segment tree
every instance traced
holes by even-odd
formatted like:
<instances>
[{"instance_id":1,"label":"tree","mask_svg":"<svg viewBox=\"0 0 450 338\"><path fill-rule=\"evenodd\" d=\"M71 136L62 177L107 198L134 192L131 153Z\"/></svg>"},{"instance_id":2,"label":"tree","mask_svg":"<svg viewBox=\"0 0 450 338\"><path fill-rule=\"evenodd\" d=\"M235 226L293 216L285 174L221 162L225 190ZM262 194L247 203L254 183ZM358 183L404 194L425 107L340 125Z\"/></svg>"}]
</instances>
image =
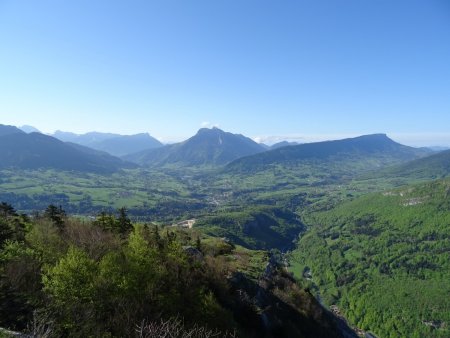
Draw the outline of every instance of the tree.
<instances>
[{"instance_id":1,"label":"tree","mask_svg":"<svg viewBox=\"0 0 450 338\"><path fill-rule=\"evenodd\" d=\"M125 207L121 207L123 208L118 209L119 217L118 215L117 222L118 232L121 234L126 234L130 232L133 228L131 221L128 217L127 213L127 209Z\"/></svg>"},{"instance_id":2,"label":"tree","mask_svg":"<svg viewBox=\"0 0 450 338\"><path fill-rule=\"evenodd\" d=\"M13 235L13 231L10 224L5 219L1 219L0 217L0 249L3 248L4 245L7 240L11 239Z\"/></svg>"},{"instance_id":3,"label":"tree","mask_svg":"<svg viewBox=\"0 0 450 338\"><path fill-rule=\"evenodd\" d=\"M63 229L66 216L66 214L64 210L63 210L61 206L59 206L59 208L52 204L50 204L46 209L43 216L51 220L56 227L61 230Z\"/></svg>"},{"instance_id":4,"label":"tree","mask_svg":"<svg viewBox=\"0 0 450 338\"><path fill-rule=\"evenodd\" d=\"M95 331L99 326L96 320L98 313L97 308L99 304L97 288L98 272L99 274L98 264L87 255L87 253L74 247L70 247L66 255L54 266L49 268L42 278L45 292L50 295L51 302L49 307L58 324L56 336L62 336L67 335L67 332L77 332L76 336L82 337L92 336L96 336Z\"/></svg>"},{"instance_id":5,"label":"tree","mask_svg":"<svg viewBox=\"0 0 450 338\"><path fill-rule=\"evenodd\" d=\"M1 202L0 205L0 216L5 219L9 217L17 216L17 214L14 208L9 204L5 202Z\"/></svg>"},{"instance_id":6,"label":"tree","mask_svg":"<svg viewBox=\"0 0 450 338\"><path fill-rule=\"evenodd\" d=\"M100 227L105 230L114 231L116 227L116 218L111 214L104 211L102 211L96 218L94 222L94 224Z\"/></svg>"},{"instance_id":7,"label":"tree","mask_svg":"<svg viewBox=\"0 0 450 338\"><path fill-rule=\"evenodd\" d=\"M66 255L61 259L57 265L49 269L47 273L43 277L43 281L45 288L53 297L55 301L65 304L72 302L88 302L92 300L95 293L94 283L97 270L97 264L83 251L74 247L70 247Z\"/></svg>"},{"instance_id":8,"label":"tree","mask_svg":"<svg viewBox=\"0 0 450 338\"><path fill-rule=\"evenodd\" d=\"M151 240L155 247L159 248L157 249L162 249L163 244L162 239L160 234L158 225L156 224L152 224L151 231Z\"/></svg>"}]
</instances>

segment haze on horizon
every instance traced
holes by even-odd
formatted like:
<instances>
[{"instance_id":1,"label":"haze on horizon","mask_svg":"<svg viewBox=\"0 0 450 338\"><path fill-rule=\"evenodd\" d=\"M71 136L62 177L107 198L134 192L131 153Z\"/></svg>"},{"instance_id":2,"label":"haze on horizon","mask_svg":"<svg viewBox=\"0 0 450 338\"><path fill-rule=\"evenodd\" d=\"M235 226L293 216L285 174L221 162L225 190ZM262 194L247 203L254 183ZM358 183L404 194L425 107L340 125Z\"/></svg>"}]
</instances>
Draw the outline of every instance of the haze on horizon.
<instances>
[{"instance_id":1,"label":"haze on horizon","mask_svg":"<svg viewBox=\"0 0 450 338\"><path fill-rule=\"evenodd\" d=\"M269 143L281 139L310 141L339 138L381 132L402 143L416 146L439 145L450 146L450 63L450 5L446 0L350 1L290 1L283 4L269 1L197 1L189 3L182 1L72 1L0 1L0 61L2 65L0 87L0 123L16 125L30 124L47 133L57 129L79 133L95 131L129 134L147 132L164 141L180 141L192 135L201 127L217 125L224 130L245 135Z\"/></svg>"}]
</instances>

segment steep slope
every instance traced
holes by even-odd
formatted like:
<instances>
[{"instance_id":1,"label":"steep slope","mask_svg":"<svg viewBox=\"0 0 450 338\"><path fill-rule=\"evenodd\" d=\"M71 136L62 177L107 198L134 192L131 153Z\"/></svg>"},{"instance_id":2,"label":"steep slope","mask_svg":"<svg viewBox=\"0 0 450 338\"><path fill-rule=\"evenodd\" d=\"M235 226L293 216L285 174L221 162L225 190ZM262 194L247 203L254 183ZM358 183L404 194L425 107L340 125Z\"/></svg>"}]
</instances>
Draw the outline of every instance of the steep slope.
<instances>
[{"instance_id":1,"label":"steep slope","mask_svg":"<svg viewBox=\"0 0 450 338\"><path fill-rule=\"evenodd\" d=\"M196 135L181 143L166 146L158 149L146 151L128 156L123 157L126 159L141 164L153 166L171 165L188 166L217 165L223 165L243 156L247 156L261 152L265 150L262 146L250 139L242 135L225 132L217 128L208 129L204 128L198 131Z\"/></svg>"},{"instance_id":2,"label":"steep slope","mask_svg":"<svg viewBox=\"0 0 450 338\"><path fill-rule=\"evenodd\" d=\"M338 163L347 164L349 168L362 165L370 169L374 169L383 165L400 163L415 159L425 155L429 152L424 149L419 149L406 146L397 143L390 139L384 134L374 134L340 140L303 144L295 146L284 147L251 156L245 157L232 162L227 166L227 170L238 172L252 172L266 169L271 166L276 165L294 165L302 163L320 164L327 163Z\"/></svg>"},{"instance_id":3,"label":"steep slope","mask_svg":"<svg viewBox=\"0 0 450 338\"><path fill-rule=\"evenodd\" d=\"M13 134L24 134L24 132L16 127L15 126L5 125L1 125L0 123L0 136L3 136Z\"/></svg>"},{"instance_id":4,"label":"steep slope","mask_svg":"<svg viewBox=\"0 0 450 338\"><path fill-rule=\"evenodd\" d=\"M49 136L38 133L33 133L27 134L21 131L20 132L7 134L0 137L0 168L7 168L12 167L24 169L49 168L64 170L71 170L87 172L103 173L114 172L121 168L128 168L133 167L136 165L125 162L120 159L105 153L100 153L91 149L77 145L68 144Z\"/></svg>"},{"instance_id":5,"label":"steep slope","mask_svg":"<svg viewBox=\"0 0 450 338\"><path fill-rule=\"evenodd\" d=\"M439 180L418 185L412 185L380 193L367 195L341 205L330 211L314 214L304 220L310 227L310 231L302 236L290 260L291 268L305 283L318 291L327 305L336 304L350 321L362 328L373 332L380 337L449 337L450 309L450 262L449 258L450 244L448 233L450 228L450 180Z\"/></svg>"},{"instance_id":6,"label":"steep slope","mask_svg":"<svg viewBox=\"0 0 450 338\"><path fill-rule=\"evenodd\" d=\"M284 250L289 247L292 241L300 232L304 230L304 226L298 219L297 215L285 209L273 207L247 207L239 211L219 211L209 215L201 217L195 224L195 227L210 235L221 237L225 237L238 244L251 249L263 249L268 250L274 248Z\"/></svg>"},{"instance_id":7,"label":"steep slope","mask_svg":"<svg viewBox=\"0 0 450 338\"><path fill-rule=\"evenodd\" d=\"M116 156L122 156L150 149L156 148L164 146L159 141L151 136L147 133L144 133L132 135L123 135L108 133L91 132L79 135L74 133L57 131L53 136L65 142L71 142L92 148L98 150L105 151L110 154Z\"/></svg>"},{"instance_id":8,"label":"steep slope","mask_svg":"<svg viewBox=\"0 0 450 338\"><path fill-rule=\"evenodd\" d=\"M450 150L446 150L441 152L400 165L392 168L388 168L377 174L377 177L387 177L416 178L418 179L423 178L427 179L444 178L450 174Z\"/></svg>"}]
</instances>

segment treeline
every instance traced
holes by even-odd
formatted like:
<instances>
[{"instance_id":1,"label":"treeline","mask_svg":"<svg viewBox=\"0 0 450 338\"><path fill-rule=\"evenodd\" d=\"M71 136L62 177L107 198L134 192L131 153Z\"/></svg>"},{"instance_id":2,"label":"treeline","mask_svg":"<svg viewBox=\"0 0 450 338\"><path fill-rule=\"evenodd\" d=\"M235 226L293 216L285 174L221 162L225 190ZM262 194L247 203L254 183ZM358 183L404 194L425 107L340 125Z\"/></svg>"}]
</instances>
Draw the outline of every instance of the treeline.
<instances>
[{"instance_id":1,"label":"treeline","mask_svg":"<svg viewBox=\"0 0 450 338\"><path fill-rule=\"evenodd\" d=\"M6 201L10 204L21 210L28 210L30 213L35 210L43 210L49 205L61 205L69 214L95 215L105 210L111 213L115 210L113 206L107 206L96 204L89 195L85 195L80 201L71 201L69 196L63 193L47 194L35 194L31 195L23 194L18 194L10 192L0 193L0 200ZM209 205L201 201L187 199L182 200L160 200L154 205L147 205L135 206L127 211L132 218L147 219L155 219L167 221L176 217L182 217L187 214L197 213L209 209Z\"/></svg>"}]
</instances>

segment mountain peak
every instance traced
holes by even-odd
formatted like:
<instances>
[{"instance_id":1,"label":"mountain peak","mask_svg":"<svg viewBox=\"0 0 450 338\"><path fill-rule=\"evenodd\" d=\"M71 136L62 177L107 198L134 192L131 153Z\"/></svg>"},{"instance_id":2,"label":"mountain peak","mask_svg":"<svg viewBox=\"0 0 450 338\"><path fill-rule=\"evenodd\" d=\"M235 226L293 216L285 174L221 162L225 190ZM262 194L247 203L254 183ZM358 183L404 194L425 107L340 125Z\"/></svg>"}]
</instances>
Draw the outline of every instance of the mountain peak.
<instances>
[{"instance_id":1,"label":"mountain peak","mask_svg":"<svg viewBox=\"0 0 450 338\"><path fill-rule=\"evenodd\" d=\"M200 128L197 133L197 135L200 134L211 134L226 133L226 132L222 130L217 127L208 128L204 127L206 128Z\"/></svg>"},{"instance_id":2,"label":"mountain peak","mask_svg":"<svg viewBox=\"0 0 450 338\"><path fill-rule=\"evenodd\" d=\"M130 160L143 164L154 165L163 165L176 163L183 166L222 165L241 157L255 154L264 151L265 148L245 136L224 131L216 127L211 128L202 128L192 137L180 143L174 144L152 151L152 150L126 157Z\"/></svg>"},{"instance_id":3,"label":"mountain peak","mask_svg":"<svg viewBox=\"0 0 450 338\"><path fill-rule=\"evenodd\" d=\"M19 128L19 129L27 133L38 132L36 133L41 133L41 131L34 127L29 125L24 125L20 127Z\"/></svg>"}]
</instances>

